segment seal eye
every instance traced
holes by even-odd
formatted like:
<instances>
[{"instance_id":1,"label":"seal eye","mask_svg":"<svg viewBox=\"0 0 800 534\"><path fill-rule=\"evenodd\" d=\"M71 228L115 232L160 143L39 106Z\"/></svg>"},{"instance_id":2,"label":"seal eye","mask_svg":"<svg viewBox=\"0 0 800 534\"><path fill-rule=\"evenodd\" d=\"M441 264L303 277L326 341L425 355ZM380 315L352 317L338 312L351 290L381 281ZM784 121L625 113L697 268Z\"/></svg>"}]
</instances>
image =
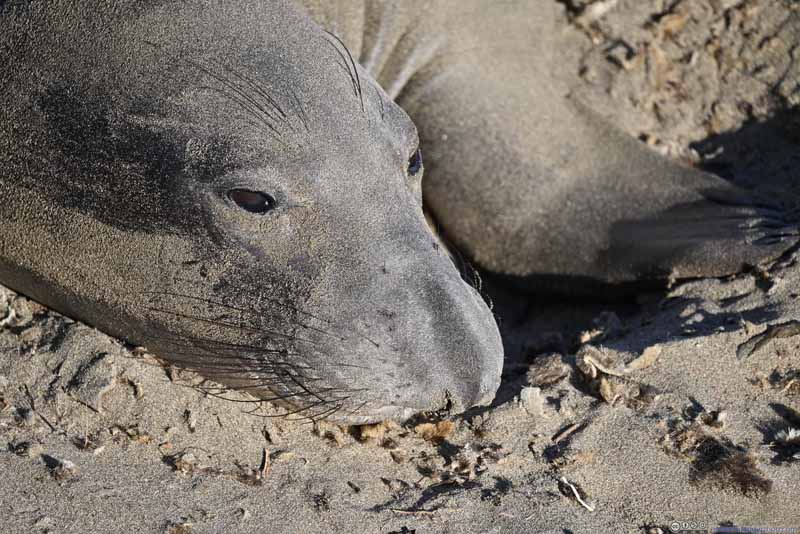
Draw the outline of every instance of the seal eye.
<instances>
[{"instance_id":1,"label":"seal eye","mask_svg":"<svg viewBox=\"0 0 800 534\"><path fill-rule=\"evenodd\" d=\"M408 175L414 176L418 174L422 167L423 163L422 154L421 149L418 148L414 153L409 160L408 171Z\"/></svg>"},{"instance_id":2,"label":"seal eye","mask_svg":"<svg viewBox=\"0 0 800 534\"><path fill-rule=\"evenodd\" d=\"M264 214L275 208L275 199L269 195L261 192L242 189L233 189L228 192L229 199L246 211L257 214Z\"/></svg>"}]
</instances>

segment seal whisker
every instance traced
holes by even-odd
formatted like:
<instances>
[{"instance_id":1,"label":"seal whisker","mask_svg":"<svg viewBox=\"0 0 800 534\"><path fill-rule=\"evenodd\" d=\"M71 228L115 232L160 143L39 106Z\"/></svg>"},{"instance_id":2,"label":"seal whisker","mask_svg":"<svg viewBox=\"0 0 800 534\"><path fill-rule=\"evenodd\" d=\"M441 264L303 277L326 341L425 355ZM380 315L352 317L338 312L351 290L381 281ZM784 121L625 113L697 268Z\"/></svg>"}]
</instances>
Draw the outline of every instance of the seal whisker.
<instances>
[{"instance_id":1,"label":"seal whisker","mask_svg":"<svg viewBox=\"0 0 800 534\"><path fill-rule=\"evenodd\" d=\"M348 364L341 362L332 362L335 366L340 367L357 369L364 370L370 370L374 368L367 366L352 364Z\"/></svg>"},{"instance_id":2,"label":"seal whisker","mask_svg":"<svg viewBox=\"0 0 800 534\"><path fill-rule=\"evenodd\" d=\"M199 86L202 88L214 90L231 100L237 103L244 109L260 119L263 124L268 127L270 135L287 147L285 143L281 138L283 134L268 121L258 115L257 110L273 121L279 119L269 113L267 110L230 80L223 76L210 70L198 62L188 58L178 57L172 59L176 63L183 63L200 71L221 83L237 94L241 98L236 98L222 90L208 86ZM146 40L145 43L160 51L162 47L155 43ZM250 103L249 107L241 99Z\"/></svg>"},{"instance_id":3,"label":"seal whisker","mask_svg":"<svg viewBox=\"0 0 800 534\"><path fill-rule=\"evenodd\" d=\"M287 114L274 98L262 88L262 86L257 83L252 79L230 67L228 67L220 63L220 66L250 86L258 95L262 96L265 100L280 116L283 122L292 129L291 123Z\"/></svg>"},{"instance_id":4,"label":"seal whisker","mask_svg":"<svg viewBox=\"0 0 800 534\"><path fill-rule=\"evenodd\" d=\"M343 405L341 403L337 403L330 409L326 411L316 414L305 416L308 420L307 423L315 424L333 415L337 412L342 409ZM348 397L342 400L343 402L350 399Z\"/></svg>"},{"instance_id":5,"label":"seal whisker","mask_svg":"<svg viewBox=\"0 0 800 534\"><path fill-rule=\"evenodd\" d=\"M184 59L184 61L198 69L202 72L218 81L230 89L243 98L262 113L272 120L278 121L282 119L273 115L254 98L244 91L236 84L231 80L221 74L216 73L200 64L200 63L190 59ZM281 109L280 113L283 113Z\"/></svg>"},{"instance_id":6,"label":"seal whisker","mask_svg":"<svg viewBox=\"0 0 800 534\"><path fill-rule=\"evenodd\" d=\"M313 371L312 367L304 365L282 361L271 361L256 357L247 357L237 354L226 355L217 351L205 350L199 346L186 347L195 350L187 351L168 349L171 363L175 365L191 369L202 369L206 372L212 372L241 369L245 369L260 372L280 373L285 374L287 370L294 371L303 378L308 378L301 371ZM205 361L206 358L219 359L221 356L227 359L223 362Z\"/></svg>"},{"instance_id":7,"label":"seal whisker","mask_svg":"<svg viewBox=\"0 0 800 534\"><path fill-rule=\"evenodd\" d=\"M278 366L272 366L267 362L254 362L259 365L248 366L237 359L239 365L232 365L219 364L209 365L199 365L204 371L204 373L213 372L214 377L219 378L223 376L223 372L230 371L244 370L264 374L271 374L275 376L289 376L288 371L298 370L294 366L290 365ZM310 377L297 372L295 376L301 377L306 380L317 380L317 378ZM198 365L192 365L192 368L198 367Z\"/></svg>"},{"instance_id":8,"label":"seal whisker","mask_svg":"<svg viewBox=\"0 0 800 534\"><path fill-rule=\"evenodd\" d=\"M315 397L320 400L325 400L320 395L312 391L294 377L289 375L290 380L297 386L310 395Z\"/></svg>"},{"instance_id":9,"label":"seal whisker","mask_svg":"<svg viewBox=\"0 0 800 534\"><path fill-rule=\"evenodd\" d=\"M215 398L218 398L227 401L239 404L247 404L258 403L273 402L298 397L304 397L308 394L302 393L293 393L285 395L277 395L269 398L247 399L234 399L220 395L215 393L207 392L207 394Z\"/></svg>"},{"instance_id":10,"label":"seal whisker","mask_svg":"<svg viewBox=\"0 0 800 534\"><path fill-rule=\"evenodd\" d=\"M227 350L234 351L238 354L249 352L260 354L273 354L283 356L299 356L299 354L282 348L278 349L272 349L251 345L230 342L226 342L207 337L197 335L189 337L181 336L152 335L151 338L168 345L195 350L202 350L211 354L216 354L223 350ZM206 348L214 345L218 346L216 350ZM187 339L192 341L183 341Z\"/></svg>"},{"instance_id":11,"label":"seal whisker","mask_svg":"<svg viewBox=\"0 0 800 534\"><path fill-rule=\"evenodd\" d=\"M284 349L269 349L253 345L229 342L202 337L196 337L195 339L210 347L216 345L217 349L213 351L216 354L223 350L237 351L236 354L251 352L258 355L265 354L277 354L283 356L300 356L300 353L291 352Z\"/></svg>"},{"instance_id":12,"label":"seal whisker","mask_svg":"<svg viewBox=\"0 0 800 534\"><path fill-rule=\"evenodd\" d=\"M315 320L319 321L342 330L346 330L370 343L376 348L381 348L381 344L362 333L347 327L340 325L298 308L271 298L260 295L258 301L265 300L270 303L304 315ZM179 297L215 305L240 312L256 314L258 313L255 309L251 310L245 309L221 302L209 299L185 294L166 292L150 292L143 293L164 296L172 296ZM305 328L337 338L341 341L345 341L346 339L332 332L298 322L297 324ZM259 288L251 286L252 289L257 290ZM263 315L263 311L258 314L258 316Z\"/></svg>"},{"instance_id":13,"label":"seal whisker","mask_svg":"<svg viewBox=\"0 0 800 534\"><path fill-rule=\"evenodd\" d=\"M298 408L294 410L281 414L254 414L255 410L248 412L251 415L264 418L287 418L293 415L299 414L310 409L333 402L334 401L318 401L307 406ZM263 402L269 402L264 400Z\"/></svg>"},{"instance_id":14,"label":"seal whisker","mask_svg":"<svg viewBox=\"0 0 800 534\"><path fill-rule=\"evenodd\" d=\"M361 410L363 407L369 403L369 401L364 401L352 410L345 412L348 415L353 415L357 412Z\"/></svg>"},{"instance_id":15,"label":"seal whisker","mask_svg":"<svg viewBox=\"0 0 800 534\"><path fill-rule=\"evenodd\" d=\"M381 121L385 121L385 103L380 91L375 85L374 90L379 103L379 110Z\"/></svg>"},{"instance_id":16,"label":"seal whisker","mask_svg":"<svg viewBox=\"0 0 800 534\"><path fill-rule=\"evenodd\" d=\"M230 73L248 85L259 95L280 115L281 121L294 131L294 129L289 119L289 117L273 97L263 89L263 87L247 76L221 63L217 63L218 66Z\"/></svg>"},{"instance_id":17,"label":"seal whisker","mask_svg":"<svg viewBox=\"0 0 800 534\"><path fill-rule=\"evenodd\" d=\"M355 95L359 98L362 110L362 112L365 110L362 87L356 63L352 55L347 47L339 37L333 33L325 30L325 34L331 36L339 46L338 46L333 42L326 38L325 40L333 47L344 61L347 67L347 70L350 75L354 88Z\"/></svg>"},{"instance_id":18,"label":"seal whisker","mask_svg":"<svg viewBox=\"0 0 800 534\"><path fill-rule=\"evenodd\" d=\"M263 361L263 358L257 358L257 356L268 355L278 355L282 357L293 356L300 356L300 354L295 352L290 352L283 349L271 349L254 347L243 349L238 349L233 346L225 346L220 344L220 347L215 349L202 349L209 354L214 356L228 352L233 358L242 360ZM189 345L181 345L177 343L172 343L172 345L179 346L189 349L193 349L199 346L195 344ZM196 339L208 345L213 345L213 341L209 340L208 343L201 338ZM273 362L274 365L279 365L281 362ZM244 356L249 353L254 356Z\"/></svg>"},{"instance_id":19,"label":"seal whisker","mask_svg":"<svg viewBox=\"0 0 800 534\"><path fill-rule=\"evenodd\" d=\"M356 80L351 70L350 64L345 53L343 53L337 44L329 39L325 39L334 49L341 60L340 63L337 59L337 64L345 70L351 80L354 96L358 96L358 88ZM333 34L331 32L329 35L333 36L338 43L341 44L341 40Z\"/></svg>"},{"instance_id":20,"label":"seal whisker","mask_svg":"<svg viewBox=\"0 0 800 534\"><path fill-rule=\"evenodd\" d=\"M275 385L283 385L284 381L267 381L261 380L261 381L248 385L227 386L221 385L215 387L195 386L203 391L216 391L220 392L231 391L245 391L256 388L263 387L267 387ZM316 379L312 379L308 380L317 382L324 379L318 378ZM241 379L241 375L236 375L236 379ZM253 378L254 381L257 378Z\"/></svg>"},{"instance_id":21,"label":"seal whisker","mask_svg":"<svg viewBox=\"0 0 800 534\"><path fill-rule=\"evenodd\" d=\"M265 360L258 356L265 355L276 355L282 358L291 357L301 357L301 353L290 351L284 348L274 349L241 343L227 342L198 336L193 338L197 343L186 344L188 343L171 342L165 338L160 338L175 346L182 347L192 350L201 350L209 356L214 357L224 356L232 360L260 362L262 364L268 363L273 366L282 366L297 369L312 369L312 367L283 361ZM368 367L331 361L331 364L362 369L371 369ZM173 354L180 354L196 356L196 353L181 352L172 350ZM327 353L315 348L321 355L331 356ZM200 344L205 345L203 348ZM288 338L291 340L296 338Z\"/></svg>"},{"instance_id":22,"label":"seal whisker","mask_svg":"<svg viewBox=\"0 0 800 534\"><path fill-rule=\"evenodd\" d=\"M292 418L287 416L287 420L294 421L305 419L305 424L315 424L331 414L337 412L341 407L341 403L337 403L337 401L326 401L326 402L316 405L309 406L304 410L290 415L300 415L300 417ZM328 405L329 404L335 404L329 409L318 413L302 414L303 411L310 411L314 409ZM345 398L344 402L350 398Z\"/></svg>"},{"instance_id":23,"label":"seal whisker","mask_svg":"<svg viewBox=\"0 0 800 534\"><path fill-rule=\"evenodd\" d=\"M220 89L216 91L227 97L257 116L256 110L272 121L280 121L281 119L273 115L256 100L249 95L229 79L210 70L204 67L198 63L188 59L183 60L193 66L210 77L216 80L235 93L240 98L237 98ZM284 141L281 138L283 133L267 120L262 118L263 122L269 127L270 131L274 133L274 137L286 146ZM209 89L214 89L214 87L202 86Z\"/></svg>"},{"instance_id":24,"label":"seal whisker","mask_svg":"<svg viewBox=\"0 0 800 534\"><path fill-rule=\"evenodd\" d=\"M223 363L197 362L198 352L182 352L170 351L171 360L176 365L192 369L202 368L205 373L214 372L216 377L222 374L217 372L240 369L263 373L270 373L283 376L287 375L288 371L294 371L299 378L311 379L301 371L313 371L313 368L287 362L272 362L254 358L244 358L236 356L229 358ZM220 358L220 353L209 353L208 357ZM173 356L184 356L188 358L184 360Z\"/></svg>"},{"instance_id":25,"label":"seal whisker","mask_svg":"<svg viewBox=\"0 0 800 534\"><path fill-rule=\"evenodd\" d=\"M310 133L310 129L308 117L302 103L297 95L296 91L292 88L289 89L291 95L293 99L293 107L295 107L297 113L307 133Z\"/></svg>"},{"instance_id":26,"label":"seal whisker","mask_svg":"<svg viewBox=\"0 0 800 534\"><path fill-rule=\"evenodd\" d=\"M438 222L435 222L437 235L445 244L448 250L451 254L451 258L454 258L453 262L460 273L463 280L476 290L480 294L490 311L494 310L494 306L490 296L483 291L483 282L479 271L463 256L458 247L450 241L444 233L440 230Z\"/></svg>"},{"instance_id":27,"label":"seal whisker","mask_svg":"<svg viewBox=\"0 0 800 534\"><path fill-rule=\"evenodd\" d=\"M249 392L254 389L259 389L259 384L235 386L225 386L211 387L200 385L191 385L181 384L182 386L191 388L213 397L241 404L247 404L282 401L289 399L314 397L319 400L311 405L314 406L320 406L334 402L343 402L351 398L349 396L326 399L318 395L314 395L305 391L291 391L285 394L276 394L271 397L267 397L250 399L234 399L222 396L227 392ZM319 393L355 393L365 391L369 391L365 388L358 389L340 388L322 388ZM263 382L265 387L276 385L281 386L286 384L278 383ZM305 406L306 409L311 406Z\"/></svg>"},{"instance_id":28,"label":"seal whisker","mask_svg":"<svg viewBox=\"0 0 800 534\"><path fill-rule=\"evenodd\" d=\"M171 350L170 354L181 356L187 356L191 367L198 367L197 361L197 351L201 351L209 357L217 357L224 356L230 360L227 361L252 362L259 365L252 369L271 368L287 368L295 370L314 370L311 366L281 361L271 361L258 358L258 354L279 354L284 357L289 356L301 357L301 354L279 349L264 349L259 347L234 343L228 343L208 338L196 337L196 339L205 345L212 345L223 346L231 351L236 350L238 351L229 355L221 354L220 350L216 350L192 344L171 342L165 338L160 338L169 344L194 349L194 352L187 352ZM205 369L224 369L231 368L238 369L242 366L235 366L231 363L216 363L212 365L206 364L200 365ZM352 368L363 370L371 370L373 367L332 361L329 363L334 366ZM239 346L247 348L254 356L244 356L237 350ZM177 363L183 360L176 360Z\"/></svg>"},{"instance_id":29,"label":"seal whisker","mask_svg":"<svg viewBox=\"0 0 800 534\"><path fill-rule=\"evenodd\" d=\"M264 334L294 341L300 341L316 347L318 345L311 340L299 337L258 328L221 321L218 321L192 316L188 314L152 307L146 307L148 310L162 313L176 317L218 326Z\"/></svg>"},{"instance_id":30,"label":"seal whisker","mask_svg":"<svg viewBox=\"0 0 800 534\"><path fill-rule=\"evenodd\" d=\"M330 417L343 408L346 401L350 400L351 396L341 397L327 402L337 403L330 410L316 414L307 417L310 421L315 423L320 420ZM362 407L368 403L365 401L356 407L350 414L354 413L356 411L361 409Z\"/></svg>"},{"instance_id":31,"label":"seal whisker","mask_svg":"<svg viewBox=\"0 0 800 534\"><path fill-rule=\"evenodd\" d=\"M177 364L196 369L202 367L204 375L210 378L240 380L243 373L254 372L262 375L267 374L274 378L264 380L263 376L253 378L254 383L243 385L239 387L230 387L212 388L217 391L257 389L261 387L278 386L286 388L291 386L299 388L302 392L295 392L295 396L303 396L314 397L320 400L325 400L322 395L336 391L349 392L365 391L365 389L324 388L314 391L308 384L322 381L317 377L310 377L301 371L312 368L286 362L276 362L266 361L253 357L246 357L239 354L235 355L226 363L216 363L198 362L197 350L191 352L171 351L172 360ZM220 357L219 352L203 348L199 349L210 357ZM238 349L238 343L227 344ZM261 350L256 348L253 352L257 354ZM210 392L213 389L201 388ZM186 356L185 360L179 356ZM363 369L363 366L354 366ZM331 363L336 366L336 361Z\"/></svg>"},{"instance_id":32,"label":"seal whisker","mask_svg":"<svg viewBox=\"0 0 800 534\"><path fill-rule=\"evenodd\" d=\"M257 111L239 97L230 94L222 89L210 86L198 86L199 89L207 89L218 93L239 105L242 109L251 114L257 121L268 129L267 133L283 145L288 147L281 137L281 132L265 118L258 115ZM254 126L259 126L258 124L254 124Z\"/></svg>"},{"instance_id":33,"label":"seal whisker","mask_svg":"<svg viewBox=\"0 0 800 534\"><path fill-rule=\"evenodd\" d=\"M255 306L251 309L242 308L222 302L206 298L180 293L164 291L144 291L143 294L184 298L222 307L235 311L260 315L263 315L263 310L258 311L259 307ZM337 326L331 321L322 318L276 299L268 297L262 294L258 294L258 302L265 301L277 306L285 308L291 311L299 313L332 326ZM256 292L259 288L251 285L248 287Z\"/></svg>"},{"instance_id":34,"label":"seal whisker","mask_svg":"<svg viewBox=\"0 0 800 534\"><path fill-rule=\"evenodd\" d=\"M271 349L255 347L251 348L246 351L218 343L222 348L214 349L210 347L205 347L197 343L182 343L162 337L154 336L152 339L160 341L165 345L187 349L193 351L191 352L170 349L171 354L191 356L194 359L200 351L206 355L213 357L217 357L221 355L225 355L231 360L248 361L264 363L264 359L257 356L266 355L278 355L282 357L295 357L302 356L298 353L289 351L282 349ZM289 366L302 369L303 368L311 369L309 367L282 361L269 361L270 364L276 366ZM195 340L200 343L206 345L214 345L215 341L208 338L196 337ZM230 356L226 355L224 351L228 351ZM249 352L253 356L245 356Z\"/></svg>"}]
</instances>

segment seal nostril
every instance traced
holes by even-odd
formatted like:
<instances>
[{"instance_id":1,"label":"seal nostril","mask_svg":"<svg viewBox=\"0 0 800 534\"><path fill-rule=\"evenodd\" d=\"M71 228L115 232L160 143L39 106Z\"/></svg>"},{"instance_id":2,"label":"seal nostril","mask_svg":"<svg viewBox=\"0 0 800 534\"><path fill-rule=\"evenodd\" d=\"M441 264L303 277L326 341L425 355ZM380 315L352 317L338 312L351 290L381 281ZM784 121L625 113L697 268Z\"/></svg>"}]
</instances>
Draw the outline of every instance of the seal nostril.
<instances>
[{"instance_id":1,"label":"seal nostril","mask_svg":"<svg viewBox=\"0 0 800 534\"><path fill-rule=\"evenodd\" d=\"M408 173L409 175L414 176L418 174L421 169L423 164L422 155L421 149L417 148L413 155L409 158Z\"/></svg>"}]
</instances>

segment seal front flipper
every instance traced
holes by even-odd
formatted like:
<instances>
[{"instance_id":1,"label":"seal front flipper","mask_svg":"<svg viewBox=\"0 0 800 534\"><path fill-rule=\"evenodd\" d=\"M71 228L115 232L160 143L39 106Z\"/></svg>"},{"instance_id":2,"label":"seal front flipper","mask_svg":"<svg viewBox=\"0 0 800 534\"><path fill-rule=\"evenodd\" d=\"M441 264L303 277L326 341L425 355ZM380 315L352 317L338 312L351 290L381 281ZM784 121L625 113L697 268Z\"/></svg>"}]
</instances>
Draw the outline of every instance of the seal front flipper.
<instances>
[{"instance_id":1,"label":"seal front flipper","mask_svg":"<svg viewBox=\"0 0 800 534\"><path fill-rule=\"evenodd\" d=\"M728 275L775 259L796 244L800 238L800 226L796 209L779 201L777 195L767 195L730 186L701 191L699 200L674 206L649 218L625 220L615 223L611 230L611 245L606 257L609 273L635 273L640 280L667 278L674 279Z\"/></svg>"}]
</instances>

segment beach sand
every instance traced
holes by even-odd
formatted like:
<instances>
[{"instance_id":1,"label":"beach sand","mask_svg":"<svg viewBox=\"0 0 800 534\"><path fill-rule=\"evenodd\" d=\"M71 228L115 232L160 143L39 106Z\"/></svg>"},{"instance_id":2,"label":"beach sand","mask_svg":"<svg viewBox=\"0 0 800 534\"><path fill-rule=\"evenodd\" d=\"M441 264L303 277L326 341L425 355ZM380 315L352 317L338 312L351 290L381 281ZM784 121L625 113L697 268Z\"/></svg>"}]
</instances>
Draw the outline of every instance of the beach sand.
<instances>
[{"instance_id":1,"label":"beach sand","mask_svg":"<svg viewBox=\"0 0 800 534\"><path fill-rule=\"evenodd\" d=\"M483 286L499 317L507 353L503 384L494 405L457 416L422 415L412 421L351 428L279 417L281 410L226 393L238 403L214 397L200 377L170 368L157 358L0 288L0 533L332 533L654 533L729 526L800 528L800 267L792 253L775 264L726 279L691 281L623 301L573 300L520 294L486 275ZM788 0L566 1L563 28L574 36L575 48L563 51L582 81L574 93L629 132L668 156L709 169L746 185L777 189L791 201L800 183L800 4Z\"/></svg>"}]
</instances>

